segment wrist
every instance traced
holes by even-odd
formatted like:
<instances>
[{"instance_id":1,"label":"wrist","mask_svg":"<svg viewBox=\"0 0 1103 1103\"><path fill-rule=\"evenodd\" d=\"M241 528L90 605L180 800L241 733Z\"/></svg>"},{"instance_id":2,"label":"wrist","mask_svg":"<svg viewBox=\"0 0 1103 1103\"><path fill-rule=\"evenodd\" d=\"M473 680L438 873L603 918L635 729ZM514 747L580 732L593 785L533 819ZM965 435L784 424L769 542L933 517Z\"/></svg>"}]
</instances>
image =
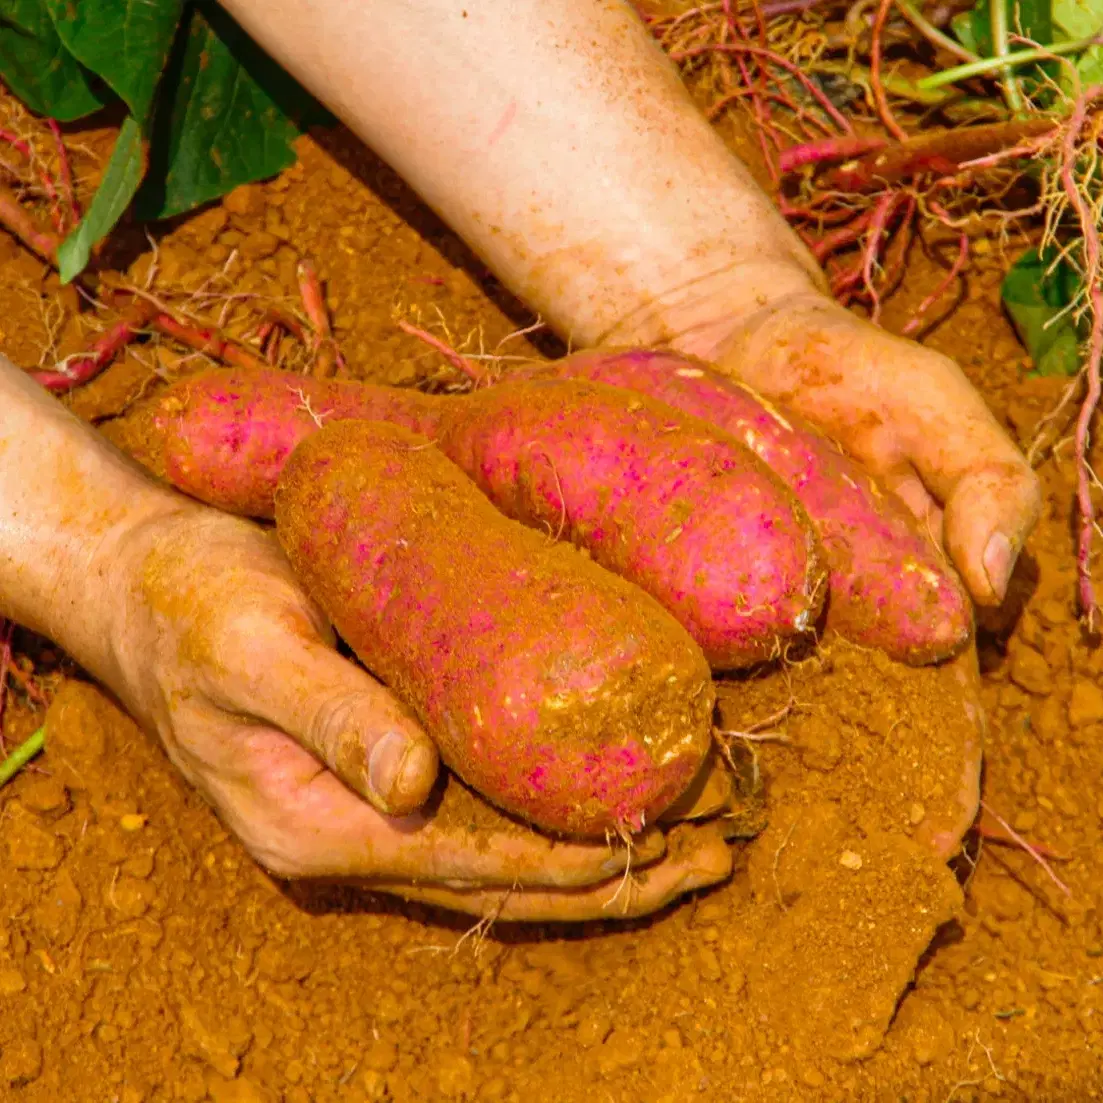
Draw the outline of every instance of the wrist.
<instances>
[{"instance_id":1,"label":"wrist","mask_svg":"<svg viewBox=\"0 0 1103 1103\"><path fill-rule=\"evenodd\" d=\"M128 537L152 518L189 505L185 499L161 487L14 366L0 359L0 506L0 614L52 640L99 678L110 668L112 604L115 579L125 560Z\"/></svg>"},{"instance_id":2,"label":"wrist","mask_svg":"<svg viewBox=\"0 0 1103 1103\"><path fill-rule=\"evenodd\" d=\"M594 341L594 345L661 345L715 363L727 362L746 334L756 330L770 318L788 309L792 303L819 303L830 299L822 273L801 249L789 249L784 241L759 250L752 260L733 261L722 254L694 259L691 272L684 268L668 282L671 290L642 303L639 308L615 323Z\"/></svg>"}]
</instances>

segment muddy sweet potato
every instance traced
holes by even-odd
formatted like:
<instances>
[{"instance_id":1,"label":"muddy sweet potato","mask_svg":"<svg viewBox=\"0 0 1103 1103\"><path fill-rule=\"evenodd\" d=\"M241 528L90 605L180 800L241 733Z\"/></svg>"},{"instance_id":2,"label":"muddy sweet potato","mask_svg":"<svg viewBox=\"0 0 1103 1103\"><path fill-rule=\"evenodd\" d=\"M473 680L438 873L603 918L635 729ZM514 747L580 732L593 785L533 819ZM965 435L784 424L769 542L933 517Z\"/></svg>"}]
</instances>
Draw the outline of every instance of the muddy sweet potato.
<instances>
[{"instance_id":1,"label":"muddy sweet potato","mask_svg":"<svg viewBox=\"0 0 1103 1103\"><path fill-rule=\"evenodd\" d=\"M650 399L588 381L537 380L503 384L463 396L437 397L369 385L308 380L272 373L213 372L177 383L163 398L158 426L164 438L164 473L178 488L222 508L260 516L270 515L273 486L292 447L323 425L350 417L390 421L431 436L506 515L585 548L595 561L638 585L676 615L718 670L740 668L777 654L783 642L813 628L825 596L822 549L801 504L751 451L729 436Z\"/></svg>"},{"instance_id":2,"label":"muddy sweet potato","mask_svg":"<svg viewBox=\"0 0 1103 1103\"><path fill-rule=\"evenodd\" d=\"M972 635L972 608L964 587L899 498L880 487L868 473L807 422L768 403L749 388L717 372L706 363L667 351L634 349L584 351L550 363L540 363L510 371L506 380L551 378L596 381L644 394L694 417L702 418L740 440L786 482L806 509L822 540L829 574L827 626L858 645L877 647L899 661L917 664L943 660L963 650Z\"/></svg>"},{"instance_id":3,"label":"muddy sweet potato","mask_svg":"<svg viewBox=\"0 0 1103 1103\"><path fill-rule=\"evenodd\" d=\"M345 421L326 426L300 444L284 466L275 497L276 533L298 576L366 667L415 710L451 770L493 803L547 831L583 837L636 830L657 818L692 783L710 747L714 694L708 664L690 637L658 603L567 545L551 543L539 533L501 515L465 475L423 437L381 422Z\"/></svg>"}]
</instances>

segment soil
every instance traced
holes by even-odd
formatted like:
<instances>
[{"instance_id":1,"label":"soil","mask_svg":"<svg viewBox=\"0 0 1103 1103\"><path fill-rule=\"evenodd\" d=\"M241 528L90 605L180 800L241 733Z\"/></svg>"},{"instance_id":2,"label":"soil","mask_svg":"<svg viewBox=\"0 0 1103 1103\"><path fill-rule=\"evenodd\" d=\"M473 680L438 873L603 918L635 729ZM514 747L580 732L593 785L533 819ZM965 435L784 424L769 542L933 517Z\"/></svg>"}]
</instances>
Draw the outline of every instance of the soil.
<instances>
[{"instance_id":1,"label":"soil","mask_svg":"<svg viewBox=\"0 0 1103 1103\"><path fill-rule=\"evenodd\" d=\"M4 874L0 886L0 1097L27 1103L98 1103L503 1100L530 1103L674 1103L681 1100L1076 1101L1103 1097L1103 893L1095 873L1103 859L1103 651L1083 638L1074 614L1071 449L1061 448L1041 468L1048 506L1015 578L1011 600L980 632L980 698L987 712L985 803L1015 829L1068 857L1057 865L1068 897L1021 848L969 838L964 857L945 866L923 836L955 814L957 785L973 732L969 670L912 671L835 641L784 676L752 677L720 686L724 727L738 733L789 708L772 726L786 741L733 740L733 751L765 793L760 835L739 847L733 880L644 921L478 929L467 920L350 887L278 883L260 871L126 714L41 641L17 635L17 653L34 664L53 709L47 753L0 792ZM110 259L132 279L195 294L261 295L294 306L297 259L311 257L325 279L337 335L354 377L444 389L458 381L441 357L395 326L400 316L488 350L532 321L388 169L339 129L302 139L297 166L159 231L154 249L136 228L122 233ZM1061 395L1063 381L1034 379L997 301L1001 268L995 249L981 240L957 304L925 340L957 359L1024 446ZM28 368L85 346L92 332L73 297L36 261L0 234L0 350ZM138 400L205 361L154 342L135 348L67 402L125 446ZM917 249L902 290L887 304L884 323L893 329L940 280L944 269ZM2 732L9 746L35 729L43 712L18 688L11 694ZM76 135L78 175L89 189L112 137L108 129ZM511 339L507 352L556 352L539 333Z\"/></svg>"}]
</instances>

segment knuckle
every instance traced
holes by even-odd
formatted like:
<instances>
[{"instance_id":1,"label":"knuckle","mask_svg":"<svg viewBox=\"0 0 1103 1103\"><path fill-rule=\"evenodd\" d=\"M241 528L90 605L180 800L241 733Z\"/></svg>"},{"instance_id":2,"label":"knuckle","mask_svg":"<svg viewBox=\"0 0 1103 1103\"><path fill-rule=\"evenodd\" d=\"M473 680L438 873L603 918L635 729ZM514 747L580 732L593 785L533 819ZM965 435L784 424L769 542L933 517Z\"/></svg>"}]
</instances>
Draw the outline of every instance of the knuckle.
<instances>
[{"instance_id":1,"label":"knuckle","mask_svg":"<svg viewBox=\"0 0 1103 1103\"><path fill-rule=\"evenodd\" d=\"M322 698L308 715L307 726L304 737L317 754L334 767L342 765L349 742L361 748L360 738L350 739L349 734L357 731L355 722L362 709L363 701L361 693L352 692L330 695Z\"/></svg>"}]
</instances>

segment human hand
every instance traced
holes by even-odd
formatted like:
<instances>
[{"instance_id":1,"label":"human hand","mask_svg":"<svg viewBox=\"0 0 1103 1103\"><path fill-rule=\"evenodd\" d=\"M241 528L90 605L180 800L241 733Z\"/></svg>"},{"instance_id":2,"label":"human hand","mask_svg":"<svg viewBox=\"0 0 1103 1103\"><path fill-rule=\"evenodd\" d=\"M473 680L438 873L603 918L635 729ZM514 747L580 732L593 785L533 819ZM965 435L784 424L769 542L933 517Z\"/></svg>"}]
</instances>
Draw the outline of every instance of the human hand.
<instances>
[{"instance_id":1,"label":"human hand","mask_svg":"<svg viewBox=\"0 0 1103 1103\"><path fill-rule=\"evenodd\" d=\"M927 526L933 538L943 544L978 605L997 605L1003 600L1016 558L1039 516L1041 500L1038 478L957 365L943 355L891 334L858 317L821 292L808 290L780 297L741 319L708 357L767 396L810 419L883 480Z\"/></svg>"},{"instance_id":2,"label":"human hand","mask_svg":"<svg viewBox=\"0 0 1103 1103\"><path fill-rule=\"evenodd\" d=\"M105 678L137 719L159 735L170 758L262 865L280 877L349 877L386 892L481 915L491 910L502 919L563 920L650 913L685 892L726 878L733 859L718 832L688 829L675 857L664 857L665 837L655 830L637 840L630 858L633 870L650 866L622 907L610 908L630 855L606 845L553 842L503 819L473 838L466 820L423 805L437 779L437 752L412 715L364 671L339 656L320 613L301 591L274 539L254 524L185 503L148 520L117 544L107 586L114 673Z\"/></svg>"}]
</instances>

